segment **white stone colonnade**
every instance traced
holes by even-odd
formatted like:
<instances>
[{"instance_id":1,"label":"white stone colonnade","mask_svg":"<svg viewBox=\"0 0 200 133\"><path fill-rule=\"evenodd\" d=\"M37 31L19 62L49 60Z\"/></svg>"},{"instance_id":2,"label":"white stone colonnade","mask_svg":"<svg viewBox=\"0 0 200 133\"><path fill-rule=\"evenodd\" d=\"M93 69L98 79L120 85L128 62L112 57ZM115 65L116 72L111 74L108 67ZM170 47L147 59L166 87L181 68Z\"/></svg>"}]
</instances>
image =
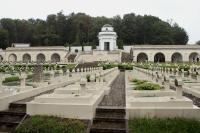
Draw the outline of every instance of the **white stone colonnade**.
<instances>
[{"instance_id":1,"label":"white stone colonnade","mask_svg":"<svg viewBox=\"0 0 200 133\"><path fill-rule=\"evenodd\" d=\"M138 62L143 62L147 61L154 62L195 62L199 61L200 55L200 46L196 45L135 45L131 46L125 46L125 50L126 52L130 52L132 48L133 54L133 61Z\"/></svg>"}]
</instances>

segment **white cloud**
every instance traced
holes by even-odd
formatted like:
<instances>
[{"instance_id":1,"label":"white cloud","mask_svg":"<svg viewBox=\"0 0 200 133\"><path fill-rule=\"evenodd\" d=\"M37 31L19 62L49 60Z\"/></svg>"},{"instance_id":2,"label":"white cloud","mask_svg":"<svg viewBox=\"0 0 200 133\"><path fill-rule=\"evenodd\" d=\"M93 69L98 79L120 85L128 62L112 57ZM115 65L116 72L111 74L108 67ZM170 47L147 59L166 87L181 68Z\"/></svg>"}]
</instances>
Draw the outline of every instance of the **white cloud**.
<instances>
[{"instance_id":1,"label":"white cloud","mask_svg":"<svg viewBox=\"0 0 200 133\"><path fill-rule=\"evenodd\" d=\"M181 26L185 28L188 33L190 37L189 43L194 43L198 40L200 40L200 16L199 18L200 10L200 0L2 0L0 6L0 18L8 17L11 18L18 18L22 19L35 18L40 18L45 19L48 14L56 13L63 10L66 15L72 12L83 12L93 16L104 16L111 17L117 15L121 15L132 12L143 15L146 14L150 14L159 17L164 20L172 19L176 22Z\"/></svg>"}]
</instances>

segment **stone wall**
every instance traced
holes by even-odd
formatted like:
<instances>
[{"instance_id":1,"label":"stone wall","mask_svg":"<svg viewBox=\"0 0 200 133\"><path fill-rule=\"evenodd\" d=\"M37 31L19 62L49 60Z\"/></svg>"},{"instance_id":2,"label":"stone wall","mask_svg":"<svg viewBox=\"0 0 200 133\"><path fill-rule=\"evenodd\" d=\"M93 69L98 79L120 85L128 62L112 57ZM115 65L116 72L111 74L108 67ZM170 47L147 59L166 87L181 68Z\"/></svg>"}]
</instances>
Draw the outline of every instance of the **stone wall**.
<instances>
[{"instance_id":1,"label":"stone wall","mask_svg":"<svg viewBox=\"0 0 200 133\"><path fill-rule=\"evenodd\" d=\"M66 62L66 59L65 58L68 52L66 48L64 47L38 47L22 48L18 48L10 47L5 50L5 59L3 60L8 61L9 61L10 54L11 55L15 55L17 57L16 60L18 62L23 61L23 56L26 54L30 55L31 59L31 61L37 62L35 61L37 61L37 57L39 54L43 54L45 57L45 61L51 61L51 59L52 55L57 54L60 56L60 60L62 60L59 62Z\"/></svg>"}]
</instances>

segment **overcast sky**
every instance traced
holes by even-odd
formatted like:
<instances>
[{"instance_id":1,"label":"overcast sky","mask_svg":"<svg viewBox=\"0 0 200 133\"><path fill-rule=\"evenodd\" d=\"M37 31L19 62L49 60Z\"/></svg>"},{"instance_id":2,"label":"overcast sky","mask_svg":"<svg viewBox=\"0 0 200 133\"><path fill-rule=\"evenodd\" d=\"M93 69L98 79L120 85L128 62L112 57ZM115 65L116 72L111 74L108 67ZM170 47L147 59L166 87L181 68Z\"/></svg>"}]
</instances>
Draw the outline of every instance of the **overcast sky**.
<instances>
[{"instance_id":1,"label":"overcast sky","mask_svg":"<svg viewBox=\"0 0 200 133\"><path fill-rule=\"evenodd\" d=\"M189 42L191 44L195 43L198 40L200 40L200 0L1 0L0 5L0 18L17 18L21 19L36 18L46 19L47 14L54 14L62 10L64 14L68 14L72 12L83 12L92 16L101 16L112 17L118 15L124 16L122 15L124 14L133 12L141 15L148 14L160 17L161 19L166 21L170 19L178 23L181 27L185 28L188 33L190 39Z\"/></svg>"}]
</instances>

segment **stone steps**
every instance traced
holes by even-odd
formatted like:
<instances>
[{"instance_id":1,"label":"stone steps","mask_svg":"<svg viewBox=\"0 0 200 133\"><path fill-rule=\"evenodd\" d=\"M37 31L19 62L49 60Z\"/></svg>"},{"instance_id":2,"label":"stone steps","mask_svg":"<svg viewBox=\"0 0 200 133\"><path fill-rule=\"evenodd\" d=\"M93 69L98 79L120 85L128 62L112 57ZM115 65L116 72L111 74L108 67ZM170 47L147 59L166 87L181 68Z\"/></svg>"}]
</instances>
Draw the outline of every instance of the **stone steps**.
<instances>
[{"instance_id":1,"label":"stone steps","mask_svg":"<svg viewBox=\"0 0 200 133\"><path fill-rule=\"evenodd\" d=\"M19 123L23 120L26 115L26 102L28 102L34 99L34 97L39 96L45 94L49 94L53 92L53 90L49 90L51 91L47 91L31 97L24 99L11 103L10 102L9 109L4 111L0 111L0 133L5 132L14 132L16 127L17 127Z\"/></svg>"},{"instance_id":2,"label":"stone steps","mask_svg":"<svg viewBox=\"0 0 200 133\"><path fill-rule=\"evenodd\" d=\"M96 114L94 120L93 118L93 123L90 129L90 133L126 133L126 122L125 115L126 117L125 103L125 87L124 72L120 72L120 74L114 81L111 87L111 92L106 96L104 98L101 102L96 110Z\"/></svg>"},{"instance_id":3,"label":"stone steps","mask_svg":"<svg viewBox=\"0 0 200 133\"><path fill-rule=\"evenodd\" d=\"M96 115L93 121L93 124L90 130L90 133L125 133L126 131L125 109L123 108L112 108L114 107L107 108L109 107L103 108L101 107L96 109Z\"/></svg>"},{"instance_id":4,"label":"stone steps","mask_svg":"<svg viewBox=\"0 0 200 133\"><path fill-rule=\"evenodd\" d=\"M25 116L26 114L26 104L21 104L11 103L8 110L2 111L0 113L0 132L14 132L16 127L17 127L17 126Z\"/></svg>"}]
</instances>

